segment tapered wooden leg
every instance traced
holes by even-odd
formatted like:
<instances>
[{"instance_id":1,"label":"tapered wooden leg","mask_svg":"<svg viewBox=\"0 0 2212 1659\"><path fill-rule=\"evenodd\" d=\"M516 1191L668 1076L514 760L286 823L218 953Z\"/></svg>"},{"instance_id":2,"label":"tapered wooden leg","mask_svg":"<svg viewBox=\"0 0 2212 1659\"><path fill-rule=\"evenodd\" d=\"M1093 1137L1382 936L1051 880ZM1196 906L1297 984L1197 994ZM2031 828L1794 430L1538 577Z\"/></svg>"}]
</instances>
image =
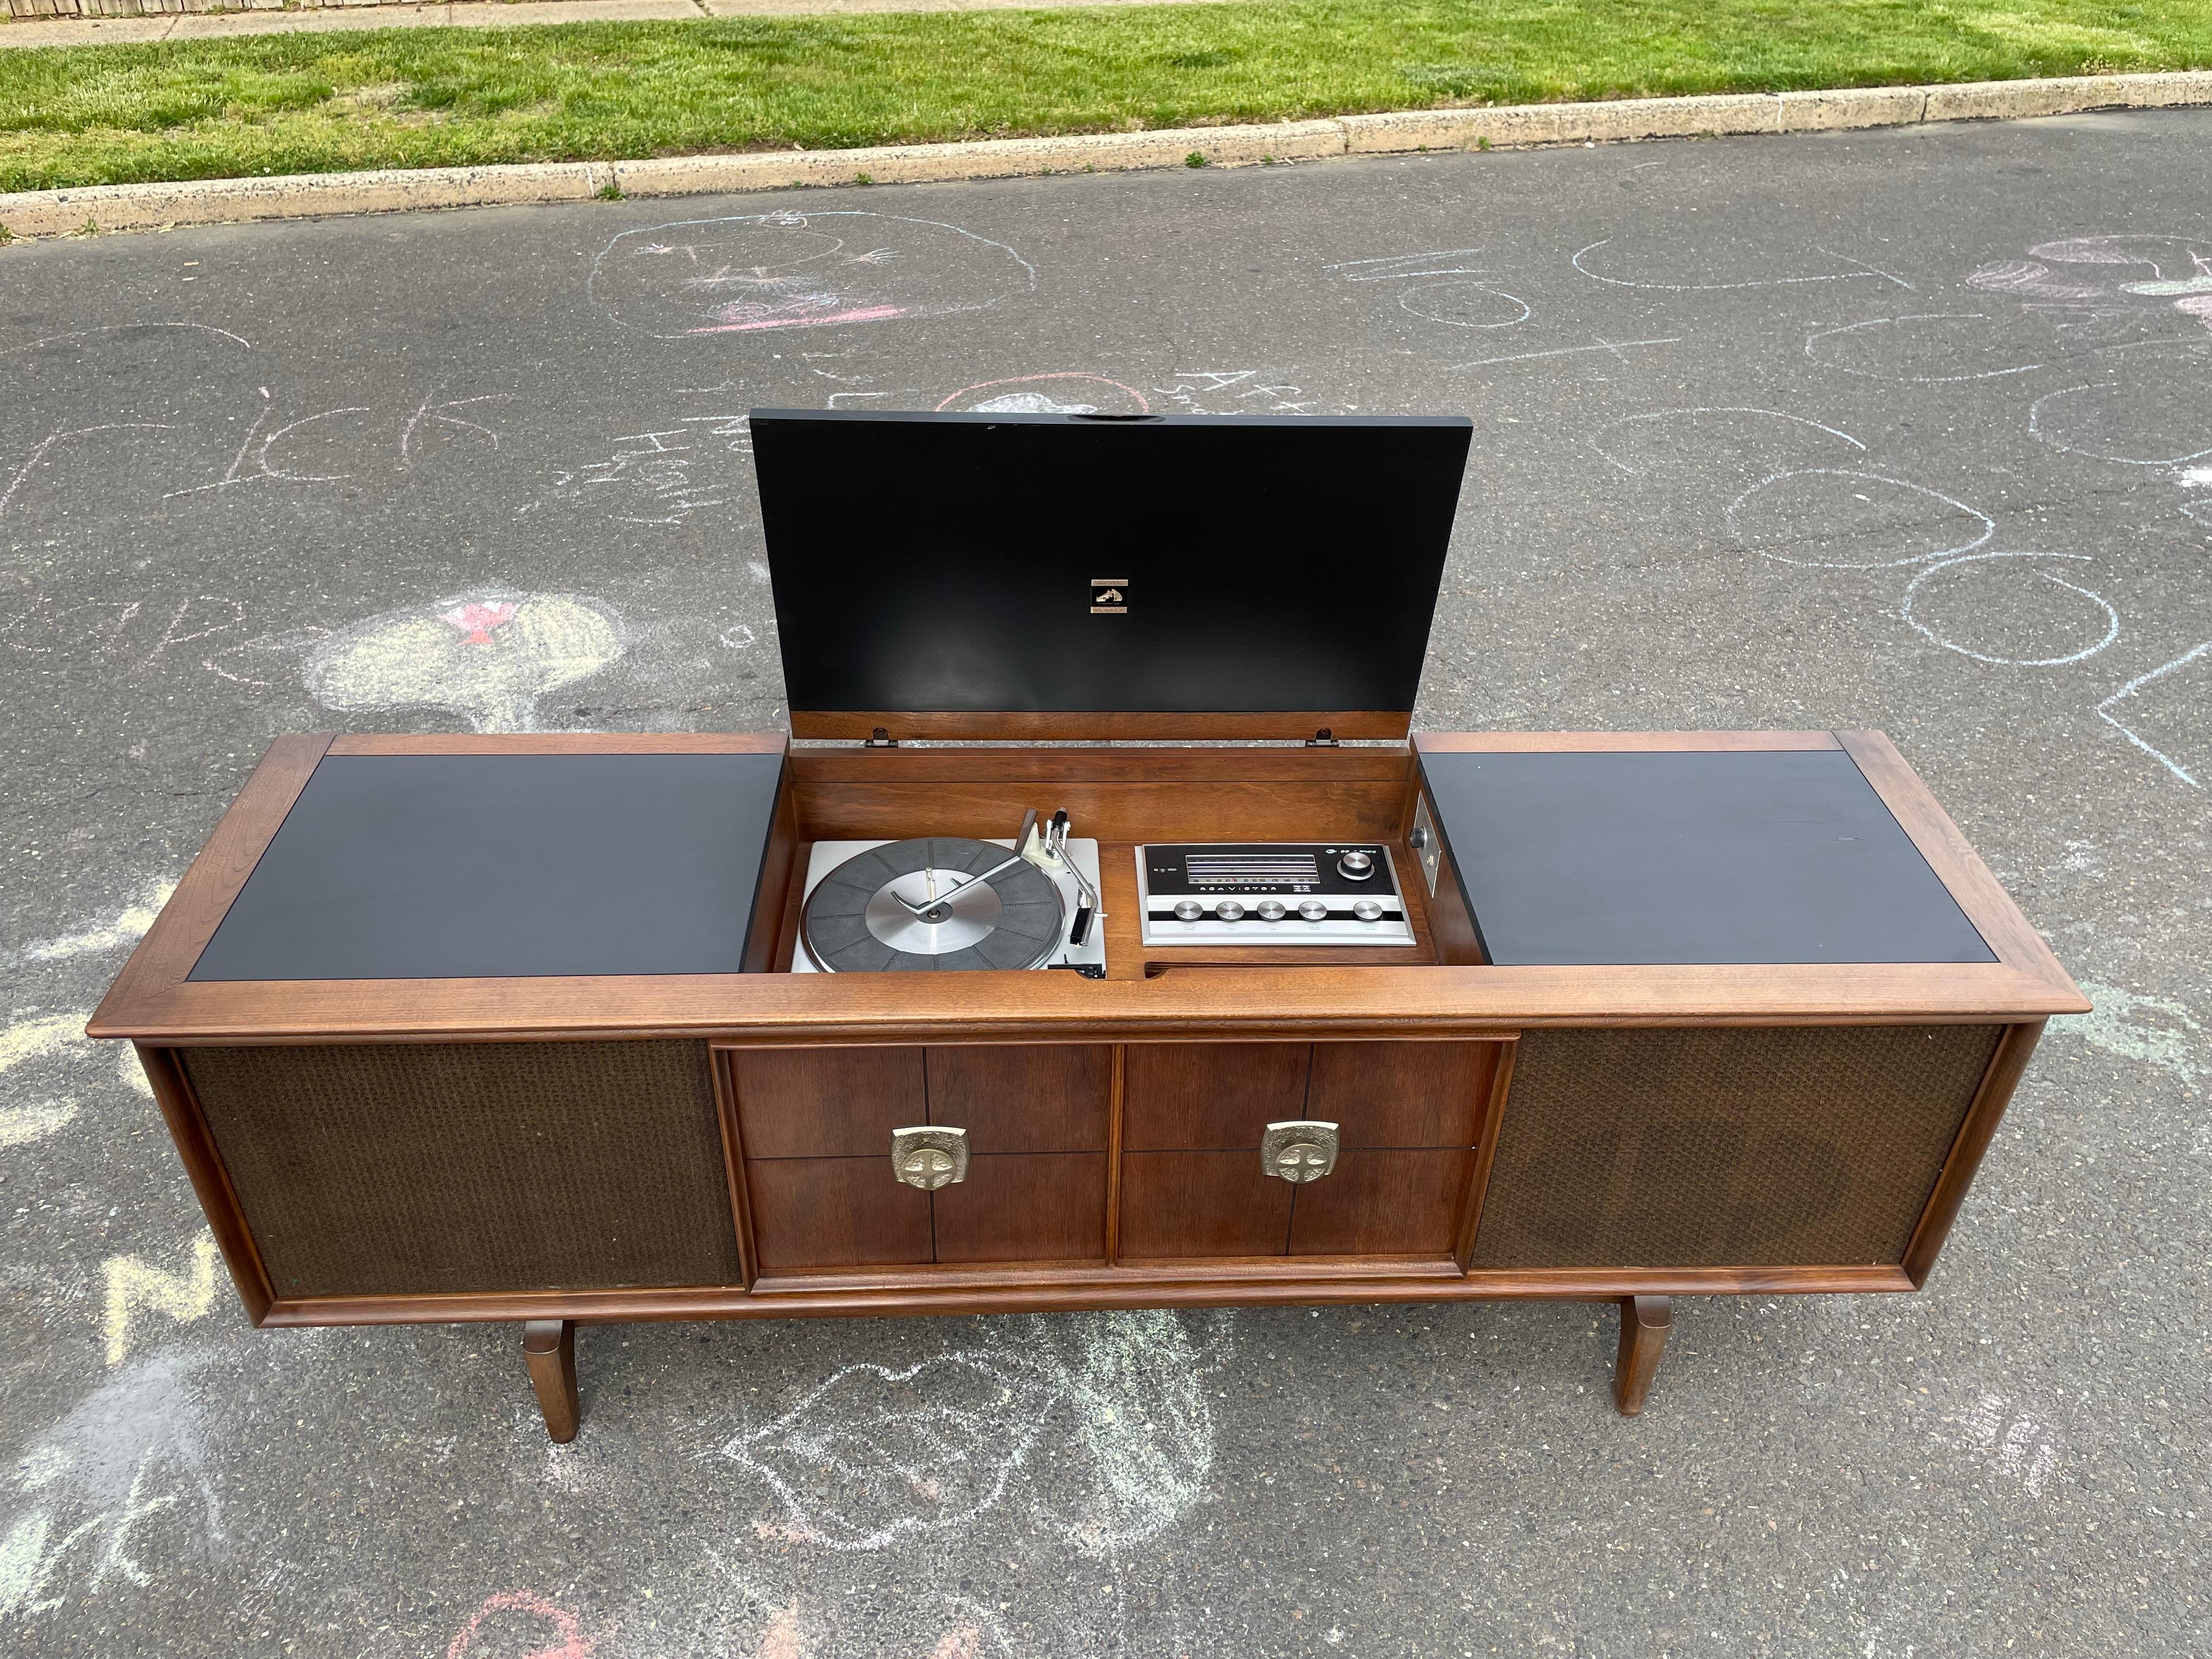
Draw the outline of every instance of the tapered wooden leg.
<instances>
[{"instance_id":1,"label":"tapered wooden leg","mask_svg":"<svg viewBox=\"0 0 2212 1659\"><path fill-rule=\"evenodd\" d=\"M566 1443L576 1437L581 1417L574 1355L574 1321L529 1321L524 1327L524 1355L550 1440Z\"/></svg>"},{"instance_id":2,"label":"tapered wooden leg","mask_svg":"<svg viewBox=\"0 0 2212 1659\"><path fill-rule=\"evenodd\" d=\"M1640 1414L1670 1329L1671 1309L1669 1298L1663 1296L1634 1296L1620 1298L1620 1327L1614 1377L1614 1394L1617 1409L1624 1416Z\"/></svg>"}]
</instances>

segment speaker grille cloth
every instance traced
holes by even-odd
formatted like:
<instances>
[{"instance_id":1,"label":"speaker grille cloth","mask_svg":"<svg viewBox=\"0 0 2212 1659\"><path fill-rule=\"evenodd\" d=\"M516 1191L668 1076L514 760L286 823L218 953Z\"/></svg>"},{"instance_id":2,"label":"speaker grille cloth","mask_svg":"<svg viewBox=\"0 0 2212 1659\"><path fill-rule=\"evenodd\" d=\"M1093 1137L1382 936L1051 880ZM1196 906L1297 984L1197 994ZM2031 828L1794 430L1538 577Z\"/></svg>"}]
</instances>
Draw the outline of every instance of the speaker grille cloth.
<instances>
[{"instance_id":1,"label":"speaker grille cloth","mask_svg":"<svg viewBox=\"0 0 2212 1659\"><path fill-rule=\"evenodd\" d=\"M193 1048L181 1055L278 1297L732 1284L742 1282L707 1048L703 1042L648 1042Z\"/></svg>"},{"instance_id":2,"label":"speaker grille cloth","mask_svg":"<svg viewBox=\"0 0 2212 1659\"><path fill-rule=\"evenodd\" d=\"M1521 1041L1472 1261L1476 1267L1863 1265L1899 1262L2003 1030L2000 1026L1928 1026L1528 1031Z\"/></svg>"}]
</instances>

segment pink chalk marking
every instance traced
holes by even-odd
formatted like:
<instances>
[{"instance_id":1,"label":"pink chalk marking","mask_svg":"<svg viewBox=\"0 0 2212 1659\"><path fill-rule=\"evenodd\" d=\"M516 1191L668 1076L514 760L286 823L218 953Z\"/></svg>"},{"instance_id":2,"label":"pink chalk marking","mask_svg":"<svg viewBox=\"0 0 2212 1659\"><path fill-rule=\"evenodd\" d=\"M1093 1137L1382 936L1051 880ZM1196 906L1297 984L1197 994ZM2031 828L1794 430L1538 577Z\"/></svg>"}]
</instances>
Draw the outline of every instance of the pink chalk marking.
<instances>
[{"instance_id":1,"label":"pink chalk marking","mask_svg":"<svg viewBox=\"0 0 2212 1659\"><path fill-rule=\"evenodd\" d=\"M687 331L690 335L733 331L749 331L790 326L812 326L893 318L904 314L902 307L884 305L823 314L763 318L747 321L711 325Z\"/></svg>"},{"instance_id":2,"label":"pink chalk marking","mask_svg":"<svg viewBox=\"0 0 2212 1659\"><path fill-rule=\"evenodd\" d=\"M1098 374L1078 371L1061 371L985 381L963 387L945 398L935 408L940 411L948 409L962 398L994 387L1024 386L1040 382L1073 380L1089 381L1112 387L1133 399L1139 413L1151 413L1148 400L1134 388Z\"/></svg>"},{"instance_id":3,"label":"pink chalk marking","mask_svg":"<svg viewBox=\"0 0 2212 1659\"><path fill-rule=\"evenodd\" d=\"M763 1636L755 1659L805 1659L805 1650L801 1642L798 1601L794 1599L775 1613Z\"/></svg>"},{"instance_id":4,"label":"pink chalk marking","mask_svg":"<svg viewBox=\"0 0 2212 1659\"><path fill-rule=\"evenodd\" d=\"M2212 295L2197 295L2175 301L2176 308L2196 318L2208 329L2212 329Z\"/></svg>"},{"instance_id":5,"label":"pink chalk marking","mask_svg":"<svg viewBox=\"0 0 2212 1659\"><path fill-rule=\"evenodd\" d=\"M466 637L460 642L470 645L488 645L493 643L489 630L503 626L513 620L519 608L515 602L470 602L439 614L440 619L465 632Z\"/></svg>"},{"instance_id":6,"label":"pink chalk marking","mask_svg":"<svg viewBox=\"0 0 2212 1659\"><path fill-rule=\"evenodd\" d=\"M972 1621L947 1632L940 1639L933 1652L932 1659L983 1659L983 1641L981 1631Z\"/></svg>"},{"instance_id":7,"label":"pink chalk marking","mask_svg":"<svg viewBox=\"0 0 2212 1659\"><path fill-rule=\"evenodd\" d=\"M493 1613L514 1610L551 1623L558 1635L557 1644L533 1650L524 1659L589 1659L599 1638L583 1636L578 1616L531 1592L516 1590L495 1594L489 1597L448 1646L446 1659L462 1659L472 1644L481 1625Z\"/></svg>"}]
</instances>

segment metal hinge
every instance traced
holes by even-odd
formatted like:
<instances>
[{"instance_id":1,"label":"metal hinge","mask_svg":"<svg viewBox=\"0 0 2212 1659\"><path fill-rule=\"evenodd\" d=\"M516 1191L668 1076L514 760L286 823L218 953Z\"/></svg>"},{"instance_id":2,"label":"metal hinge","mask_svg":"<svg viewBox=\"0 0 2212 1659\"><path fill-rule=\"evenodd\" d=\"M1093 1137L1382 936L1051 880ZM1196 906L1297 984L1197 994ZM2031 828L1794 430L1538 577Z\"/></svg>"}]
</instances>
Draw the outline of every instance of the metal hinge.
<instances>
[{"instance_id":1,"label":"metal hinge","mask_svg":"<svg viewBox=\"0 0 2212 1659\"><path fill-rule=\"evenodd\" d=\"M890 736L886 727L879 726L873 727L872 736L865 741L864 746L870 748L891 748L899 746L897 739Z\"/></svg>"},{"instance_id":2,"label":"metal hinge","mask_svg":"<svg viewBox=\"0 0 2212 1659\"><path fill-rule=\"evenodd\" d=\"M1331 727L1318 728L1314 737L1305 740L1305 747L1337 747L1340 746L1333 735Z\"/></svg>"}]
</instances>

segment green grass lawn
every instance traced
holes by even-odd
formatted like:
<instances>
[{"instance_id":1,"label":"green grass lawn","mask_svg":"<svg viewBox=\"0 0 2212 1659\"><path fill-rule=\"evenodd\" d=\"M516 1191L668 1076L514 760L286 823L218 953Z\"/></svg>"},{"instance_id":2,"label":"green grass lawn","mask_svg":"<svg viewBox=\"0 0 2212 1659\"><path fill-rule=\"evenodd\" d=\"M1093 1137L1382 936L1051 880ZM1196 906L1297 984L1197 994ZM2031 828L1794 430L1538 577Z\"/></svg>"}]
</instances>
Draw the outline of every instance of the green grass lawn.
<instances>
[{"instance_id":1,"label":"green grass lawn","mask_svg":"<svg viewBox=\"0 0 2212 1659\"><path fill-rule=\"evenodd\" d=\"M1100 10L860 15L323 33L0 52L0 190L205 177L876 143L1250 121L1427 106L1999 78L2212 65L2212 0L1265 0L1254 3Z\"/></svg>"}]
</instances>

